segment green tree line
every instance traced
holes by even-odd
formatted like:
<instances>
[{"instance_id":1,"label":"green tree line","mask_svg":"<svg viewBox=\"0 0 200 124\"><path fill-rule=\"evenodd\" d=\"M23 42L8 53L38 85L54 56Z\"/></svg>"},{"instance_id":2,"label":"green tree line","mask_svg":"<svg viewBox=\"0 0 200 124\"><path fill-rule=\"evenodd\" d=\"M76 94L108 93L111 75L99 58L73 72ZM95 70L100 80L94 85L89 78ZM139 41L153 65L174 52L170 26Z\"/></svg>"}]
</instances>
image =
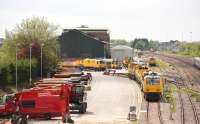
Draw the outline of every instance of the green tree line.
<instances>
[{"instance_id":1,"label":"green tree line","mask_svg":"<svg viewBox=\"0 0 200 124\"><path fill-rule=\"evenodd\" d=\"M112 39L110 40L111 46L112 47L119 45L123 45L130 46L130 42L127 41L123 39Z\"/></svg>"},{"instance_id":2,"label":"green tree line","mask_svg":"<svg viewBox=\"0 0 200 124\"><path fill-rule=\"evenodd\" d=\"M183 42L185 43L181 43L179 50L179 52L178 53L182 55L193 56L191 57L200 56L200 42L195 42L189 43Z\"/></svg>"},{"instance_id":3,"label":"green tree line","mask_svg":"<svg viewBox=\"0 0 200 124\"><path fill-rule=\"evenodd\" d=\"M159 41L149 40L146 38L135 38L134 40L129 42L125 40L121 39L111 39L111 47L117 46L118 45L122 45L131 46L133 48L143 50L150 50L148 49L158 50L159 46Z\"/></svg>"},{"instance_id":4,"label":"green tree line","mask_svg":"<svg viewBox=\"0 0 200 124\"><path fill-rule=\"evenodd\" d=\"M49 73L53 73L58 61L58 53L59 47L56 32L58 27L50 23L44 18L36 17L32 17L34 18L24 20L19 24L17 24L15 28L13 30L9 31L5 31L5 38L3 46L0 49L0 84L1 86L5 86L8 84L13 84L15 83L16 63L17 62L18 72L18 82L21 83L25 83L29 81L30 61L29 62L30 56L30 47L32 52L31 56L32 78L36 78L40 76L40 72L41 52L42 52L43 64L42 62L43 68L43 75L47 75ZM16 60L16 54L17 56L17 61ZM42 51L41 50L42 47Z\"/></svg>"},{"instance_id":5,"label":"green tree line","mask_svg":"<svg viewBox=\"0 0 200 124\"><path fill-rule=\"evenodd\" d=\"M146 38L135 38L134 40L130 42L132 48L143 50L152 50L150 49L154 50L158 50L159 46L159 41L149 40Z\"/></svg>"}]
</instances>

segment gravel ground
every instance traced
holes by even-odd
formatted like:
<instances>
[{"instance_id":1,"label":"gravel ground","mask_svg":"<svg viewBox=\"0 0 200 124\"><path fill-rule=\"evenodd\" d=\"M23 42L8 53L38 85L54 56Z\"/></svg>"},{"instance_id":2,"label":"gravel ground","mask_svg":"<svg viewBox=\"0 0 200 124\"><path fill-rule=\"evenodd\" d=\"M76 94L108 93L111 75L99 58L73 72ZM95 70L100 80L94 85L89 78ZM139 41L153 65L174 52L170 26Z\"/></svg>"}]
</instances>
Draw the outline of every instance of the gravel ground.
<instances>
[{"instance_id":1,"label":"gravel ground","mask_svg":"<svg viewBox=\"0 0 200 124\"><path fill-rule=\"evenodd\" d=\"M102 75L102 72L94 72L93 74L92 72L93 78L93 80L91 84L92 86L92 91L88 92L88 106L87 113L83 114L73 114L71 118L75 120L75 123L80 124L85 124L83 123L91 124L89 123L96 124L108 124L119 123L123 124L130 123L127 119L127 115L129 111L129 106L134 105L139 107L136 108L140 108L140 104L141 100L140 90L137 84L133 81L123 77L113 76Z\"/></svg>"}]
</instances>

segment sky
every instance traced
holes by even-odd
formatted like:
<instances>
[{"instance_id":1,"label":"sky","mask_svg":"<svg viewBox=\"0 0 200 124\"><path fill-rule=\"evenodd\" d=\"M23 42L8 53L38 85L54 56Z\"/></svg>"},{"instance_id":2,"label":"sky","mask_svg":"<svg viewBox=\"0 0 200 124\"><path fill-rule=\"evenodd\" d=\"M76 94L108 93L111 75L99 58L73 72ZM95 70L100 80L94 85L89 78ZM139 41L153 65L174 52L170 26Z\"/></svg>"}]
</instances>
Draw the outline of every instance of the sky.
<instances>
[{"instance_id":1,"label":"sky","mask_svg":"<svg viewBox=\"0 0 200 124\"><path fill-rule=\"evenodd\" d=\"M158 40L162 42L172 40L196 41L200 41L200 0L0 0L0 37L4 37L5 29L11 30L24 19L34 17L32 16L44 17L50 22L54 24L59 25L59 29L58 34L62 31L63 28L79 27L81 25L86 25L92 28L108 28L110 32L111 39L124 39L128 41L132 40L135 38L146 38L156 40Z\"/></svg>"}]
</instances>

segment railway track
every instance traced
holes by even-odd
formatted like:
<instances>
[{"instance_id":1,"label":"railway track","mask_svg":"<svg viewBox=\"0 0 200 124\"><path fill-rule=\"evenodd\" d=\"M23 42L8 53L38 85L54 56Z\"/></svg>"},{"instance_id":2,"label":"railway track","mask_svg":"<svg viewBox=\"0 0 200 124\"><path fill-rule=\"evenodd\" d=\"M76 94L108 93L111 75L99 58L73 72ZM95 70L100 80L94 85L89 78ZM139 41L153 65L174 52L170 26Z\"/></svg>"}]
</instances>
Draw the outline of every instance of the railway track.
<instances>
[{"instance_id":1,"label":"railway track","mask_svg":"<svg viewBox=\"0 0 200 124\"><path fill-rule=\"evenodd\" d=\"M187 103L186 99L188 98L188 101L192 108L192 112L193 110L195 124L199 124L200 121L199 120L197 109L194 103L193 102L191 97L189 93L187 92L186 91L187 98L183 96L182 95L184 94L180 94L180 91L179 93L179 97L181 105L181 116L182 124L185 124L186 121L185 116L185 107L183 107L187 105ZM174 79L177 81L175 82L179 82L183 85L178 85L177 83L173 83L177 86L178 89L186 88L187 89L192 87L190 86L193 86L192 80L191 79L187 72L183 74L184 71L181 70L177 67L173 64L173 61L168 61L169 63L174 65L173 68L174 66L174 68L177 72L178 78Z\"/></svg>"},{"instance_id":2,"label":"railway track","mask_svg":"<svg viewBox=\"0 0 200 124\"><path fill-rule=\"evenodd\" d=\"M160 104L160 102L151 102L147 101L146 105L147 103L147 113L146 118L147 124L164 124L164 122L162 116ZM156 116L157 119L155 119ZM156 112L157 109L157 113ZM157 114L157 116L155 115Z\"/></svg>"},{"instance_id":3,"label":"railway track","mask_svg":"<svg viewBox=\"0 0 200 124\"><path fill-rule=\"evenodd\" d=\"M160 107L161 99L160 101L154 102L152 102L146 101L147 111L146 120L147 122L145 123L150 124L164 124L163 117L162 119L161 105ZM152 70L157 72L157 68L153 67L153 68ZM155 115L151 117L152 113L156 114Z\"/></svg>"},{"instance_id":4,"label":"railway track","mask_svg":"<svg viewBox=\"0 0 200 124\"><path fill-rule=\"evenodd\" d=\"M180 106L181 110L180 109L181 117L181 124L185 124L185 117L184 113L185 109L184 108L183 97L179 91L178 94L180 104L181 108ZM176 82L172 84L176 85L176 86L179 90L180 92L181 87L180 89L181 85L180 87L180 83L177 82L180 82L176 79L178 78L174 79L176 80ZM168 73L168 71L164 70L166 69L160 68L159 68L161 73Z\"/></svg>"},{"instance_id":5,"label":"railway track","mask_svg":"<svg viewBox=\"0 0 200 124\"><path fill-rule=\"evenodd\" d=\"M195 119L196 124L199 124L199 119L196 107L193 102L189 93L187 91L186 93L187 95L190 103L192 107ZM180 77L181 82L183 83L184 87L185 88L189 89L190 88L186 82L185 80L187 79L183 79L185 78L181 77L181 75L182 72L176 68L176 70L177 70L179 75L181 78ZM192 81L188 80L189 83L192 83L190 82Z\"/></svg>"}]
</instances>

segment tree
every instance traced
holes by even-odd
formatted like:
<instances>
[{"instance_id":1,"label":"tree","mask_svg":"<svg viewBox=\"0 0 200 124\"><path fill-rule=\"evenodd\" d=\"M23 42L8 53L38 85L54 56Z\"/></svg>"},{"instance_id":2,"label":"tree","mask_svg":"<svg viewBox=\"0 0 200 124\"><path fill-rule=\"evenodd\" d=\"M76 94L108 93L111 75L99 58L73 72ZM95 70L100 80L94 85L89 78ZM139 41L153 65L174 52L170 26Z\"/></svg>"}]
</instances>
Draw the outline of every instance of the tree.
<instances>
[{"instance_id":1,"label":"tree","mask_svg":"<svg viewBox=\"0 0 200 124\"><path fill-rule=\"evenodd\" d=\"M135 38L132 42L131 40L131 47L137 49L143 50L147 50L149 46L149 42L148 39L144 38L137 38L139 39Z\"/></svg>"},{"instance_id":2,"label":"tree","mask_svg":"<svg viewBox=\"0 0 200 124\"><path fill-rule=\"evenodd\" d=\"M149 45L149 49L156 50L160 49L159 48L159 44L160 45L159 41L150 40Z\"/></svg>"},{"instance_id":3,"label":"tree","mask_svg":"<svg viewBox=\"0 0 200 124\"><path fill-rule=\"evenodd\" d=\"M125 40L121 39L111 39L111 47L113 47L119 45L125 45L129 46L131 44Z\"/></svg>"},{"instance_id":4,"label":"tree","mask_svg":"<svg viewBox=\"0 0 200 124\"><path fill-rule=\"evenodd\" d=\"M200 56L200 42L184 43L186 42L182 43L181 44L179 47L179 54L186 55L194 57L196 56Z\"/></svg>"},{"instance_id":5,"label":"tree","mask_svg":"<svg viewBox=\"0 0 200 124\"><path fill-rule=\"evenodd\" d=\"M23 20L21 24L16 25L16 27L11 31L7 31L6 29L4 43L0 51L0 55L1 54L5 55L2 57L0 57L0 61L6 61L10 64L15 64L16 46L17 46L18 53L17 51L19 61L21 61L21 65L22 65L26 66L27 62L26 62L29 57L30 46L31 44L32 50L32 57L33 61L35 58L36 62L35 63L37 68L40 68L40 59L41 47L43 47L43 70L44 74L48 72L52 72L55 67L56 67L58 59L57 52L58 54L59 45L57 39L56 31L58 26L54 25L50 23L44 18L36 17L32 17L34 18ZM24 60L25 62L22 61Z\"/></svg>"}]
</instances>

